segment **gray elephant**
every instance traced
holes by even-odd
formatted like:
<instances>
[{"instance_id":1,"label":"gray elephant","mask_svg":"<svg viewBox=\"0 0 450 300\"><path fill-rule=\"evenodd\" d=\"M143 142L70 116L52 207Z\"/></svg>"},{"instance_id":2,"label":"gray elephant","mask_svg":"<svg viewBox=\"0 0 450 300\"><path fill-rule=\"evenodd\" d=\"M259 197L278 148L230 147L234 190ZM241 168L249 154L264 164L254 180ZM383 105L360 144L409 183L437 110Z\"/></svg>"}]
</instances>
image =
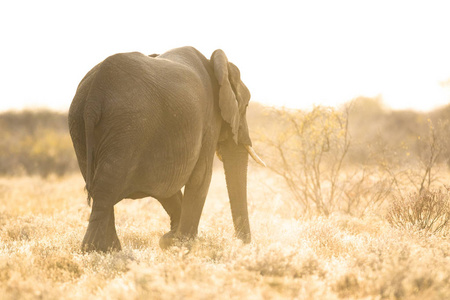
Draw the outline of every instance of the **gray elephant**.
<instances>
[{"instance_id":1,"label":"gray elephant","mask_svg":"<svg viewBox=\"0 0 450 300\"><path fill-rule=\"evenodd\" d=\"M160 246L165 249L175 242L190 240L197 235L198 225L211 180L213 161L215 151L223 161L236 236L248 244L251 238L247 206L247 176L248 152L258 163L265 165L252 149L246 118L246 111L250 98L249 91L240 78L240 70L229 61L222 50L216 50L209 60L193 47L183 47L171 50L161 55L145 55L137 52L117 54L109 57L89 71L79 84L69 111L69 128L81 172L85 180L89 199L93 201L89 224L81 246L84 251L97 251L120 250L121 246L116 232L113 206L124 198L136 199L149 196L157 199L170 217L170 231L161 237ZM181 190L184 186L184 196Z\"/></svg>"}]
</instances>

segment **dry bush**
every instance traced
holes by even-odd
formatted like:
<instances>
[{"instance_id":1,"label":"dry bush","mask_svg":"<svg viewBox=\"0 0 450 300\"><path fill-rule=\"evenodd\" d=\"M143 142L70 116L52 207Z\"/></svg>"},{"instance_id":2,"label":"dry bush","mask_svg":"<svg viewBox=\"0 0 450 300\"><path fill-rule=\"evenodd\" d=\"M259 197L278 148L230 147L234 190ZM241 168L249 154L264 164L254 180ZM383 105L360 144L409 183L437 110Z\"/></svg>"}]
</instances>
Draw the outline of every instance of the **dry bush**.
<instances>
[{"instance_id":1,"label":"dry bush","mask_svg":"<svg viewBox=\"0 0 450 300\"><path fill-rule=\"evenodd\" d=\"M55 174L60 176L77 170L77 164L71 140L68 131L67 118L67 114L54 112L45 110L38 110L36 111L8 112L0 114L0 134L2 138L0 142L0 174L7 175L39 175L45 177L51 174Z\"/></svg>"},{"instance_id":2,"label":"dry bush","mask_svg":"<svg viewBox=\"0 0 450 300\"><path fill-rule=\"evenodd\" d=\"M349 159L352 163L367 164L379 168L381 173L392 181L392 191L399 194L429 189L439 182L439 178L442 174L441 167L448 161L449 151L447 135L450 128L450 106L440 108L428 113L407 110L399 111L392 111L383 106L381 97L369 98L360 97L352 101L352 105L349 114L349 130L354 142L349 152Z\"/></svg>"},{"instance_id":3,"label":"dry bush","mask_svg":"<svg viewBox=\"0 0 450 300\"><path fill-rule=\"evenodd\" d=\"M437 181L437 178L433 172L436 168L444 148L443 146L447 136L449 122L440 120L437 121L437 127L431 119L427 119L428 134L422 139L417 139L424 142L418 143L420 148L418 152L420 167L422 174L419 173L419 182L416 186L419 192L420 193L426 189L430 189L433 182Z\"/></svg>"},{"instance_id":4,"label":"dry bush","mask_svg":"<svg viewBox=\"0 0 450 300\"><path fill-rule=\"evenodd\" d=\"M420 192L431 189L444 182L445 174L447 135L450 125L444 109L428 114L411 111L390 111L382 105L381 99L359 98L350 103L342 110L326 107L316 107L311 111L267 109L263 111L266 124L256 123L260 128L257 141L259 149L266 149L262 154L270 169L282 178L292 197L283 197L285 204L300 213L329 215L337 211L357 216L382 208L386 199L401 198L412 192Z\"/></svg>"},{"instance_id":5,"label":"dry bush","mask_svg":"<svg viewBox=\"0 0 450 300\"><path fill-rule=\"evenodd\" d=\"M392 181L392 194L398 197L404 197L405 194L412 192L420 193L425 190L428 190L442 183L442 179L444 174L443 161L444 143L446 139L446 134L449 122L438 120L434 123L431 119L427 119L423 124L424 128L415 134L414 143L408 143L402 142L399 144L389 142L379 134L371 146L372 150L372 163L379 167L384 174Z\"/></svg>"},{"instance_id":6,"label":"dry bush","mask_svg":"<svg viewBox=\"0 0 450 300\"><path fill-rule=\"evenodd\" d=\"M394 226L409 229L418 229L433 234L441 232L447 233L450 228L450 195L448 189L439 189L435 190L422 190L424 191L414 193L407 197L397 197L392 203L387 215L387 220Z\"/></svg>"},{"instance_id":7,"label":"dry bush","mask_svg":"<svg viewBox=\"0 0 450 300\"><path fill-rule=\"evenodd\" d=\"M348 109L341 111L328 107L317 106L310 113L299 110L275 110L278 115L277 131L266 131L258 140L267 146L265 155L270 169L283 178L290 191L295 202L308 213L314 212L320 214L329 215L335 211L344 211L351 214L361 215L371 206L379 205L387 197L390 186L390 181L380 175L376 169L369 169L361 165L356 168L348 163L347 157L352 141L349 131Z\"/></svg>"}]
</instances>

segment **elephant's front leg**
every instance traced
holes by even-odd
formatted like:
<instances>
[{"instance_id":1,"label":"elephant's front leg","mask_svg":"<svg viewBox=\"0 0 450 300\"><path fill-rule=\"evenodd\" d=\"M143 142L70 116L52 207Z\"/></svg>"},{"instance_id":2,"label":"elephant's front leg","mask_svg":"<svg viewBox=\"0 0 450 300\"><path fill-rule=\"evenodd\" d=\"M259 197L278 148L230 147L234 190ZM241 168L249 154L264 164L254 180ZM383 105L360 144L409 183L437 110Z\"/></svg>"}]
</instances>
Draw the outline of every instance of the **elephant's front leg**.
<instances>
[{"instance_id":1,"label":"elephant's front leg","mask_svg":"<svg viewBox=\"0 0 450 300\"><path fill-rule=\"evenodd\" d=\"M87 252L92 251L118 251L122 249L117 235L115 226L114 207L112 206L103 206L96 204L95 199L94 201L88 227L82 243L82 250Z\"/></svg>"},{"instance_id":2,"label":"elephant's front leg","mask_svg":"<svg viewBox=\"0 0 450 300\"><path fill-rule=\"evenodd\" d=\"M160 245L163 249L171 246L177 241L185 242L191 240L196 237L200 218L210 184L212 173L212 163L210 164L205 162L198 164L185 188L184 194L181 205L181 212L179 224L177 230L165 234L160 241Z\"/></svg>"}]
</instances>

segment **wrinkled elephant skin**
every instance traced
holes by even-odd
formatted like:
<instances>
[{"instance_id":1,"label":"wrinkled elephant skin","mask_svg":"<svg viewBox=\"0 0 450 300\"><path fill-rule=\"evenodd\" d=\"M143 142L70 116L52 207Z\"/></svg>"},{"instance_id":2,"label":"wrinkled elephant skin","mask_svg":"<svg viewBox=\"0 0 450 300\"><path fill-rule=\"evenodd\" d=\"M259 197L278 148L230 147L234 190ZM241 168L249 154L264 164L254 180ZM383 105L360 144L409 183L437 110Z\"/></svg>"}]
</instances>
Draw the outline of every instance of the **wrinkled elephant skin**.
<instances>
[{"instance_id":1,"label":"wrinkled elephant skin","mask_svg":"<svg viewBox=\"0 0 450 300\"><path fill-rule=\"evenodd\" d=\"M236 236L248 244L251 239L247 205L247 179L248 149L252 149L246 118L246 111L250 98L250 93L240 78L240 73L237 67L229 61L222 50L216 50L209 60L192 47L181 47L156 56L137 53L121 53L109 57L89 71L79 84L69 111L69 124L71 136L81 172L85 180L89 199L93 200L92 211L87 231L82 243L82 249L86 251L104 251L121 249L114 222L114 205L125 198L154 197L160 202L170 217L170 231L160 239L161 248L167 248L175 242L190 240L197 235L198 225L211 180L213 160L216 150L223 160ZM180 192L184 186L184 195Z\"/></svg>"}]
</instances>

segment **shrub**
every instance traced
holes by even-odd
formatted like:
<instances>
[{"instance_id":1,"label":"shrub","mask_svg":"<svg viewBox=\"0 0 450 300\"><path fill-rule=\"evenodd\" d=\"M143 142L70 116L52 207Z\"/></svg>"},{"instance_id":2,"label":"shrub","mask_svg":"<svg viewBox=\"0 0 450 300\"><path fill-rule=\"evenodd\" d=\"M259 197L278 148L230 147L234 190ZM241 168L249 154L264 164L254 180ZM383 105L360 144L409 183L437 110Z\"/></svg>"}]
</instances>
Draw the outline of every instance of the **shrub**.
<instances>
[{"instance_id":1,"label":"shrub","mask_svg":"<svg viewBox=\"0 0 450 300\"><path fill-rule=\"evenodd\" d=\"M59 176L77 170L77 164L71 140L69 135L67 121L67 114L48 111L46 110L39 110L37 111L7 112L0 114L0 134L2 138L0 141L0 174L7 175L39 175L45 177L51 174L55 174Z\"/></svg>"},{"instance_id":2,"label":"shrub","mask_svg":"<svg viewBox=\"0 0 450 300\"><path fill-rule=\"evenodd\" d=\"M447 233L450 225L450 198L449 189L445 188L446 189L425 190L411 194L407 197L401 197L395 198L392 202L387 215L387 219L391 225L401 228L422 230L428 233L436 233L440 232Z\"/></svg>"},{"instance_id":3,"label":"shrub","mask_svg":"<svg viewBox=\"0 0 450 300\"><path fill-rule=\"evenodd\" d=\"M390 190L389 183L372 171L363 167L353 168L347 168L347 157L351 144L351 137L349 133L349 127L348 110L342 111L327 107L318 106L309 112L298 110L278 110L278 131L265 133L260 140L267 145L268 153L264 153L268 161L268 167L283 178L296 203L300 204L307 213L314 211L319 214L328 215L335 211L344 211L348 213L361 215L371 205L381 203L387 196L386 190Z\"/></svg>"},{"instance_id":4,"label":"shrub","mask_svg":"<svg viewBox=\"0 0 450 300\"><path fill-rule=\"evenodd\" d=\"M298 110L288 111L280 111L281 129L274 138L265 139L273 152L270 165L271 170L283 177L296 200L302 203L304 208L308 211L314 208L318 213L329 214L334 207L338 184L338 180L343 161L350 145L347 133L347 119L340 113L332 108L324 107L315 107L312 111L307 113Z\"/></svg>"}]
</instances>

